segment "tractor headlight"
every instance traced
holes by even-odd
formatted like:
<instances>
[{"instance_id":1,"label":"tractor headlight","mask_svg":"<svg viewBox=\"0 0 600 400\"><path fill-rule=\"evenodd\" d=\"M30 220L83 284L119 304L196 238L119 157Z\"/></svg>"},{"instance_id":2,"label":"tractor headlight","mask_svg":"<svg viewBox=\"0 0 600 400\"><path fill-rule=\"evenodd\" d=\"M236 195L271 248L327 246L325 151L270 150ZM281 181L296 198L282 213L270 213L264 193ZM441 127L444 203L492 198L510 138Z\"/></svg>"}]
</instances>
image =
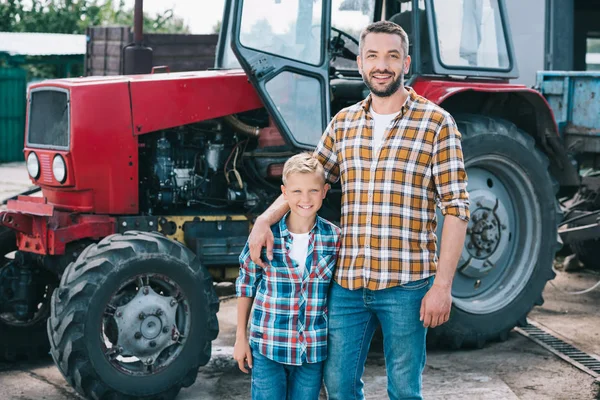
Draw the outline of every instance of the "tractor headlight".
<instances>
[{"instance_id":1,"label":"tractor headlight","mask_svg":"<svg viewBox=\"0 0 600 400\"><path fill-rule=\"evenodd\" d=\"M32 152L28 155L26 164L29 175L34 179L38 178L40 174L40 164L37 155L33 152Z\"/></svg>"},{"instance_id":2,"label":"tractor headlight","mask_svg":"<svg viewBox=\"0 0 600 400\"><path fill-rule=\"evenodd\" d=\"M54 158L53 160L52 169L54 177L58 182L63 183L65 182L67 174L65 161L61 155L57 154Z\"/></svg>"}]
</instances>

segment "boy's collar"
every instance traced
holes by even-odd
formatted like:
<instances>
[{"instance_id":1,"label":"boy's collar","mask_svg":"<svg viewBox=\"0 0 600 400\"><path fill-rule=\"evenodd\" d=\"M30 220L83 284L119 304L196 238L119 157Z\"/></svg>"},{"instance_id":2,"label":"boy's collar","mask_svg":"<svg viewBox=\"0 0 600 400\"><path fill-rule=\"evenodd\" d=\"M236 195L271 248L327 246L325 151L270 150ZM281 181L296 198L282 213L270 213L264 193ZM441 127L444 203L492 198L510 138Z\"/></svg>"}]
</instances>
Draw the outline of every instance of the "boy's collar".
<instances>
[{"instance_id":1,"label":"boy's collar","mask_svg":"<svg viewBox=\"0 0 600 400\"><path fill-rule=\"evenodd\" d=\"M288 229L286 221L288 216L291 212L292 211L288 211L280 221L279 224L280 231L282 236L289 236L290 234L289 230ZM316 214L315 222L313 226L309 232L311 233L316 229L319 222L319 218L321 218L317 215Z\"/></svg>"}]
</instances>

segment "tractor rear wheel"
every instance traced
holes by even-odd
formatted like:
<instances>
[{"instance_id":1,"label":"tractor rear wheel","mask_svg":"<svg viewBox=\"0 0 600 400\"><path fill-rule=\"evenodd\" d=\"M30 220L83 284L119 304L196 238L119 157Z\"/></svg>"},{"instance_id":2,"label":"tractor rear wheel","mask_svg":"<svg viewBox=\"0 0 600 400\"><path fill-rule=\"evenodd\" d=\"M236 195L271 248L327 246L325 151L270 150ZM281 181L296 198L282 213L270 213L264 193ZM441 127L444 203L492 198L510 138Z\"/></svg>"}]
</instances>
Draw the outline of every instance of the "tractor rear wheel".
<instances>
[{"instance_id":1,"label":"tractor rear wheel","mask_svg":"<svg viewBox=\"0 0 600 400\"><path fill-rule=\"evenodd\" d=\"M107 237L97 244L87 247L76 261L67 267L59 287L52 296L51 316L48 323L52 357L64 377L79 393L88 398L133 399L173 399L182 387L190 386L196 379L198 367L207 363L210 358L211 342L218 335L218 299L213 289L211 277L193 253L181 244L156 233L132 232Z\"/></svg>"},{"instance_id":2,"label":"tractor rear wheel","mask_svg":"<svg viewBox=\"0 0 600 400\"><path fill-rule=\"evenodd\" d=\"M474 115L456 115L455 119L462 135L462 144L469 183L471 220L468 225L467 236L452 288L453 302L450 319L446 324L431 330L428 339L430 343L454 347L481 347L488 341L506 338L513 326L526 324L526 318L532 307L543 304L542 293L546 283L555 277L552 267L555 253L559 247L557 240L557 226L561 218L561 211L555 196L557 190L548 171L549 163L545 155L535 148L535 139L506 120ZM440 239L442 224L441 220L437 230Z\"/></svg>"},{"instance_id":3,"label":"tractor rear wheel","mask_svg":"<svg viewBox=\"0 0 600 400\"><path fill-rule=\"evenodd\" d=\"M48 354L49 345L46 330L46 321L50 313L50 296L57 284L57 279L50 274L35 267L31 268L27 265L18 266L14 256L17 249L15 232L5 227L0 227L0 310L3 308L2 302L15 301L15 281L23 278L18 276L21 268L27 268L31 277L29 294L36 297L30 300L38 307L29 317L23 318L11 311L0 311L0 361L13 361L25 359L31 361Z\"/></svg>"}]
</instances>

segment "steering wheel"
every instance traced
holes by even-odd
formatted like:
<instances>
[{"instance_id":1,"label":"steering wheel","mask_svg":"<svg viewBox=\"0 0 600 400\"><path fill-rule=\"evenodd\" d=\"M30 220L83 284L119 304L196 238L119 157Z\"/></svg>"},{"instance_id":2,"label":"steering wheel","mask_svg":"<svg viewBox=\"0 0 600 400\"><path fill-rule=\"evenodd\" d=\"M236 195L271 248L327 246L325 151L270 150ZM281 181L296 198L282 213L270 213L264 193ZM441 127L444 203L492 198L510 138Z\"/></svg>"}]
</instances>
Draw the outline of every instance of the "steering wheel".
<instances>
[{"instance_id":1,"label":"steering wheel","mask_svg":"<svg viewBox=\"0 0 600 400\"><path fill-rule=\"evenodd\" d=\"M346 47L346 41L342 38L345 38L356 44L357 48L359 45L359 41L349 34L339 29L332 26L331 31L333 32L332 37L329 43L329 51L331 55L331 60L334 61L338 57L339 57L355 61L357 57L356 53ZM320 33L315 35L314 31L322 28L321 25L311 25L310 34L313 39L318 40Z\"/></svg>"},{"instance_id":2,"label":"steering wheel","mask_svg":"<svg viewBox=\"0 0 600 400\"><path fill-rule=\"evenodd\" d=\"M339 29L332 26L331 30L337 34L333 36L330 43L330 48L332 59L333 60L338 56L354 61L357 57L357 54L352 51L345 46L345 41L341 38L343 37L347 38L352 42L359 46L359 41L355 38L349 34Z\"/></svg>"}]
</instances>

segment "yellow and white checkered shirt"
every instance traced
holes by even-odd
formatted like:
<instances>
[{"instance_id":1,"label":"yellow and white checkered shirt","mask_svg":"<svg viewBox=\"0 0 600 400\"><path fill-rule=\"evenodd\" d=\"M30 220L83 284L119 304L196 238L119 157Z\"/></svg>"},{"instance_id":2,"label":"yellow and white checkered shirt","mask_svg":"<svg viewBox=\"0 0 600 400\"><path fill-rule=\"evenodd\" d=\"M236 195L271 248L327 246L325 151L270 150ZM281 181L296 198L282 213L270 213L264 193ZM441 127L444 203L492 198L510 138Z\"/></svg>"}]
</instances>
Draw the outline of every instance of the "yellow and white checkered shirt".
<instances>
[{"instance_id":1,"label":"yellow and white checkered shirt","mask_svg":"<svg viewBox=\"0 0 600 400\"><path fill-rule=\"evenodd\" d=\"M411 94L401 111L388 127L378 152L374 155L372 150L373 120L369 112L371 101L370 95L364 100L339 112L326 129L315 151L315 155L324 166L328 181L335 183L341 178L342 196L341 223L341 247L334 280L343 287L351 290L365 288L376 290L389 288L433 275L436 271L436 204L440 207L443 215L452 215L467 221L470 217L466 174L460 140L461 136L452 117L446 111L407 88Z\"/></svg>"}]
</instances>

